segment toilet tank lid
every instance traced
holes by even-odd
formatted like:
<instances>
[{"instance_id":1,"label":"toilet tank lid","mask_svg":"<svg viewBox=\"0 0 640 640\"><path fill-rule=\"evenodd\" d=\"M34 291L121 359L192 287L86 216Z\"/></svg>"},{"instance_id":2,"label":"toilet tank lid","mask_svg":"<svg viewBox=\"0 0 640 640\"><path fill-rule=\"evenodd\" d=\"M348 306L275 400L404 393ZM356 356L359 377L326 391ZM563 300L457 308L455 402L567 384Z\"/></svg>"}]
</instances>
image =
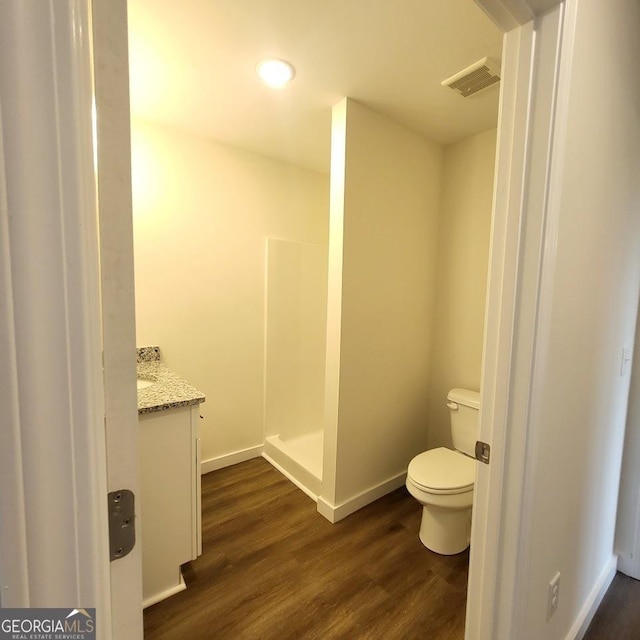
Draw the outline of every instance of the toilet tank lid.
<instances>
[{"instance_id":1,"label":"toilet tank lid","mask_svg":"<svg viewBox=\"0 0 640 640\"><path fill-rule=\"evenodd\" d=\"M460 388L454 388L449 391L447 398L449 401L454 402L476 409L480 409L480 396L479 392Z\"/></svg>"}]
</instances>

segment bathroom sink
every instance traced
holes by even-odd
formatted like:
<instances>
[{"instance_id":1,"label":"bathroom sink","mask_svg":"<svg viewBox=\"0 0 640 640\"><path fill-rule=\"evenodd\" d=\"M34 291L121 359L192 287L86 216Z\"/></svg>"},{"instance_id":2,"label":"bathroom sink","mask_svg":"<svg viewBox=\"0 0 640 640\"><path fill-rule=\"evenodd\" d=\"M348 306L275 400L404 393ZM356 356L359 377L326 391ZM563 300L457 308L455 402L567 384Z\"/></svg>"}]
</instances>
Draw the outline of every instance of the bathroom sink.
<instances>
[{"instance_id":1,"label":"bathroom sink","mask_svg":"<svg viewBox=\"0 0 640 640\"><path fill-rule=\"evenodd\" d=\"M145 389L154 384L155 380L148 379L139 377L138 379L137 377L137 390Z\"/></svg>"}]
</instances>

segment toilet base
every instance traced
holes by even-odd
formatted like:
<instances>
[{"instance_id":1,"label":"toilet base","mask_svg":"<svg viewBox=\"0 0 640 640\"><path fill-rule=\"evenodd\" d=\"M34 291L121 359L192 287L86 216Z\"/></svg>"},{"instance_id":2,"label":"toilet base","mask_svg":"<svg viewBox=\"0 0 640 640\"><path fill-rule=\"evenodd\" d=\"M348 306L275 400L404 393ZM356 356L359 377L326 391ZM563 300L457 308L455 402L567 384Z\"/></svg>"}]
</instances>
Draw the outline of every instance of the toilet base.
<instances>
[{"instance_id":1,"label":"toilet base","mask_svg":"<svg viewBox=\"0 0 640 640\"><path fill-rule=\"evenodd\" d=\"M429 505L423 507L422 518L420 528L419 537L424 546L436 553L443 555L452 555L460 553L467 549L470 543L472 509L470 508L456 510Z\"/></svg>"}]
</instances>

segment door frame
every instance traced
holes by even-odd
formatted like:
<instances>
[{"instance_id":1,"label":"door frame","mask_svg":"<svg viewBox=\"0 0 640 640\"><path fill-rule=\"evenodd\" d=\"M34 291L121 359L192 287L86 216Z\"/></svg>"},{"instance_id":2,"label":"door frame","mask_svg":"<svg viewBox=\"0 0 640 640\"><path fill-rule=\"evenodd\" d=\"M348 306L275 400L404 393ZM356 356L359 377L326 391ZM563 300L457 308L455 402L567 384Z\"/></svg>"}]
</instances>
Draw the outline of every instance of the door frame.
<instances>
[{"instance_id":1,"label":"door frame","mask_svg":"<svg viewBox=\"0 0 640 640\"><path fill-rule=\"evenodd\" d=\"M3 139L5 164L0 179L6 195L0 202L0 345L9 356L0 373L0 399L14 429L2 433L0 475L3 487L0 509L2 522L11 522L16 534L0 539L0 579L17 595L14 601L4 594L2 602L36 603L32 597L34 558L47 558L51 542L68 536L67 515L74 522L78 551L67 567L76 577L75 588L60 590L60 572L53 572L38 589L50 589L54 602L73 595L81 606L96 606L101 613L100 637L141 638L141 598L131 598L128 615L113 609L109 586L116 592L107 561L106 512L102 507L107 487L106 440L103 428L105 398L115 392L109 380L126 382L132 375L133 353L128 354L134 329L132 260L118 266L118 257L131 255L126 245L131 243L131 207L122 209L120 221L129 222L113 231L113 240L120 243L106 264L98 241L92 147L87 136L94 92L90 79L92 53L98 63L95 75L108 74L111 61L122 77L122 29L126 30L126 0L93 0L93 11L104 10L104 38L96 37L91 49L89 4L81 0L48 0L49 13L40 11L43 0L8 0L0 5L0 30L18 15L35 33L25 33L9 60L21 58L21 65L0 64L3 130L20 130L25 140ZM476 486L466 640L509 637L494 634L501 613L506 610L505 589L519 579L517 564L504 562L499 552L509 526L516 524L515 545L521 558L520 522L526 472L507 462L514 446L521 456L527 450L526 425L512 421L522 395L514 392L513 379L525 381L532 376L531 358L517 348L526 346L516 328L522 310L538 303L539 281L534 278L524 296L520 282L527 193L547 193L549 174L531 176L531 110L539 89L533 71L546 80L557 78L559 59L536 60L535 14L560 3L554 0L475 0L506 34L504 50L486 328L480 434L492 447L491 465L479 468ZM28 401L51 398L52 378L74 403L74 430L65 447L52 440L53 450L35 446L36 457L29 448L42 434L41 423L29 421ZM22 235L7 231L22 224L14 208L17 190L25 197L35 194L36 177L55 187L55 177L64 178L65 200L58 199L59 242L46 241L40 229L43 210L36 211ZM104 387L100 339L100 290L107 268L124 280L125 293L113 280L113 294L126 304L115 316L103 312L103 321L125 336L123 352L105 344L105 362L111 369ZM64 271L65 296L38 299L47 282L56 287L58 272L40 269L37 283L30 272L16 270L13 257L32 254L36 237L39 249L55 263L66 265L72 256L76 268ZM109 122L122 133L123 113L106 90L98 104L98 120L111 161L128 158L127 134L108 139ZM46 511L51 490L64 491L71 487L73 499L57 504L57 519L65 525L58 532L53 522L39 537L27 513L33 493ZM25 153L24 140L41 146L43 137L28 134L34 123L50 128L48 158L56 160L40 167L50 175L34 176L33 167L14 166L13 157ZM66 319L64 340L46 346L46 358L29 349L25 358L21 349L40 336L43 317ZM14 82L30 80L37 99L29 101L28 111L8 108ZM49 464L52 450L70 470L36 486L33 482ZM54 412L48 423L49 433L68 433L70 416ZM57 114L72 113L83 126L50 116L52 100ZM32 25L45 21L49 40L39 42ZM121 172L112 179L130 197L130 183ZM133 622L132 632L124 634L119 627L123 615ZM52 60L49 77L43 78L42 59ZM546 141L552 140L555 114L548 120ZM36 94L60 82L54 96ZM88 507L89 518L76 519L79 506ZM102 257L103 280L97 271ZM118 426L106 424L108 434Z\"/></svg>"},{"instance_id":2,"label":"door frame","mask_svg":"<svg viewBox=\"0 0 640 640\"><path fill-rule=\"evenodd\" d=\"M538 333L545 311L545 301L541 299L541 274L552 267L553 252L543 251L551 193L561 168L552 165L553 154L562 144L562 128L555 125L562 111L558 106L561 57L561 37L564 32L564 6L560 1L475 0L505 33L504 43L485 324L479 439L491 445L490 465L478 464L475 485L465 640L508 640L515 638L525 616L520 594L529 559L526 526L531 465L526 463L534 444L528 435L529 399L534 379Z\"/></svg>"},{"instance_id":3,"label":"door frame","mask_svg":"<svg viewBox=\"0 0 640 640\"><path fill-rule=\"evenodd\" d=\"M137 411L134 268L131 165L127 0L91 0L94 85L96 112L95 132L96 138L100 278L105 416L108 491L127 489L132 490L137 501L140 495L138 477L138 415ZM113 637L135 640L143 636L142 603L141 511L137 504L135 523L136 544L129 554L110 563L110 576Z\"/></svg>"}]
</instances>

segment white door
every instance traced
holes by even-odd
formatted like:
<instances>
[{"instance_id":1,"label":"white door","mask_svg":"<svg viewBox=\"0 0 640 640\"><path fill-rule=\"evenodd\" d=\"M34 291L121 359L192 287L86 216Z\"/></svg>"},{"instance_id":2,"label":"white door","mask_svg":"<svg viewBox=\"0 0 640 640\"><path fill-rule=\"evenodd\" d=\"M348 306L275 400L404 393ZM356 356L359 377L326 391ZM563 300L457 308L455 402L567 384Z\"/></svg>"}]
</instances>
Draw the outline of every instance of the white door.
<instances>
[{"instance_id":1,"label":"white door","mask_svg":"<svg viewBox=\"0 0 640 640\"><path fill-rule=\"evenodd\" d=\"M0 5L0 200L0 522L0 607L96 607L98 638L142 639L140 546L123 559L110 563L107 518L107 492L112 489L135 488L136 442L135 354L128 126L126 1L96 0L93 33L98 131L100 221L97 214L92 121L93 90L90 4L82 0L4 0Z\"/></svg>"}]
</instances>

